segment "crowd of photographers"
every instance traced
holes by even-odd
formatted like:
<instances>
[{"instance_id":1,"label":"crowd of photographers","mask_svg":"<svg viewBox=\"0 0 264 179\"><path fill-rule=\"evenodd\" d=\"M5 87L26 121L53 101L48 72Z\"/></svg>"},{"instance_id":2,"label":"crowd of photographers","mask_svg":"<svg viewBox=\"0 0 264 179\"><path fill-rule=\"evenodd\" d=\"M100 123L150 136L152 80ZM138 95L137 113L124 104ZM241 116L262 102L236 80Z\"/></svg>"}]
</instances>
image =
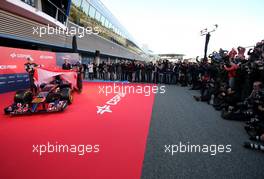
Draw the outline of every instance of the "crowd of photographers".
<instances>
[{"instance_id":1,"label":"crowd of photographers","mask_svg":"<svg viewBox=\"0 0 264 179\"><path fill-rule=\"evenodd\" d=\"M107 63L103 62L98 65L96 63L92 63L84 66L84 73L87 79L93 80L94 79L117 81L141 82L142 83L156 83L175 84L180 83L183 85L187 86L187 78L186 80L181 77L183 77L182 73L187 74L188 72L188 68L190 64L186 62L181 62L173 63L166 60L160 60L155 63L151 62L148 63L136 61L122 61L115 63L111 62Z\"/></svg>"},{"instance_id":2,"label":"crowd of photographers","mask_svg":"<svg viewBox=\"0 0 264 179\"><path fill-rule=\"evenodd\" d=\"M221 110L223 119L244 121L246 124L245 128L251 140L256 142L245 142L244 146L248 148L256 149L264 151L264 146L260 141L264 142L264 90L263 86L264 78L264 40L257 43L255 47L248 50L246 56L246 49L242 47L228 51L221 49L217 52L213 52L208 59L196 59L196 62L180 61L173 63L166 60L161 60L154 63L144 63L136 61L123 61L116 63L107 63L103 62L98 65L94 63L88 64L85 68L84 72L90 80L96 79L116 81L131 81L129 82L176 84L183 86L191 86L191 90L200 90L200 96L194 96L194 100L206 102L212 105L217 110Z\"/></svg>"},{"instance_id":3,"label":"crowd of photographers","mask_svg":"<svg viewBox=\"0 0 264 179\"><path fill-rule=\"evenodd\" d=\"M184 86L191 86L190 90L200 90L200 96L194 96L194 100L206 102L212 105L217 110L222 111L221 115L224 119L244 121L246 123L245 130L250 136L250 140L255 141L254 143L250 142L245 142L244 146L250 148L264 151L264 85L264 40L257 43L254 48L248 50L246 55L246 49L242 47L228 51L221 49L217 52L213 52L208 59L196 59L196 62L180 61L174 63L167 60L161 60L154 63L152 62L146 63L135 61L122 61L115 63L111 62L107 63L103 62L98 65L94 62L83 66L83 74L84 78L92 80L96 79L116 81L124 81L145 83L168 84L174 84Z\"/></svg>"},{"instance_id":4,"label":"crowd of photographers","mask_svg":"<svg viewBox=\"0 0 264 179\"><path fill-rule=\"evenodd\" d=\"M215 52L209 56L211 61L209 64L207 60L196 61L198 62L189 66L188 71L190 72L192 89L200 90L200 95L193 97L198 101L203 101L212 105L217 110L223 111L221 114L224 119L230 120L245 121L245 131L249 134L251 142L244 142L244 147L264 151L264 90L263 86L264 78L264 41L262 41L257 43L255 47L249 50L246 58L245 55L246 49L242 47L234 48L229 52L221 49L217 52Z\"/></svg>"}]
</instances>

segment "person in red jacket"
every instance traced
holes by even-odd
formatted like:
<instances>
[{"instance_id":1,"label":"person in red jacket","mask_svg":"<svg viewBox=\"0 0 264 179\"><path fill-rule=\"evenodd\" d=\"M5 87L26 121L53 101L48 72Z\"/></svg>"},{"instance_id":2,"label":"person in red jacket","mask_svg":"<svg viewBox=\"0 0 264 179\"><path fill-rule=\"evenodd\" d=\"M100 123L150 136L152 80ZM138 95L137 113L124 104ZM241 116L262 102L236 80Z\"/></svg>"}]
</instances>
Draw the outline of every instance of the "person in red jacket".
<instances>
[{"instance_id":1,"label":"person in red jacket","mask_svg":"<svg viewBox=\"0 0 264 179\"><path fill-rule=\"evenodd\" d=\"M229 87L232 89L234 89L235 83L236 72L238 68L238 65L235 64L231 62L230 62L226 65L224 65L224 69L228 72L229 83Z\"/></svg>"}]
</instances>

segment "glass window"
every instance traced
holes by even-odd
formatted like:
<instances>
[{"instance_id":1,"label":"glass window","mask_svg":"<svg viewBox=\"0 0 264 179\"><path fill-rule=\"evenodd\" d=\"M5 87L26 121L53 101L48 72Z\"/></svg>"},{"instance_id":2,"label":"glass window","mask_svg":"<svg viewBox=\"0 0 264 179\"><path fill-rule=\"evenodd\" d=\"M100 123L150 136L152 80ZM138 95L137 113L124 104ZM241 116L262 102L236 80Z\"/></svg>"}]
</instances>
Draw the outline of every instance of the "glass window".
<instances>
[{"instance_id":1,"label":"glass window","mask_svg":"<svg viewBox=\"0 0 264 179\"><path fill-rule=\"evenodd\" d=\"M102 14L101 18L101 22L103 26L105 22L105 18Z\"/></svg>"},{"instance_id":2,"label":"glass window","mask_svg":"<svg viewBox=\"0 0 264 179\"><path fill-rule=\"evenodd\" d=\"M101 15L97 10L96 12L95 19L99 21L100 23Z\"/></svg>"},{"instance_id":3,"label":"glass window","mask_svg":"<svg viewBox=\"0 0 264 179\"><path fill-rule=\"evenodd\" d=\"M80 7L81 3L82 0L72 0L72 2L76 7Z\"/></svg>"},{"instance_id":4,"label":"glass window","mask_svg":"<svg viewBox=\"0 0 264 179\"><path fill-rule=\"evenodd\" d=\"M33 7L35 7L35 0L20 0L27 4Z\"/></svg>"},{"instance_id":5,"label":"glass window","mask_svg":"<svg viewBox=\"0 0 264 179\"><path fill-rule=\"evenodd\" d=\"M89 5L86 0L84 0L81 7L84 13L88 15L89 7Z\"/></svg>"},{"instance_id":6,"label":"glass window","mask_svg":"<svg viewBox=\"0 0 264 179\"><path fill-rule=\"evenodd\" d=\"M80 23L80 15L83 14L83 11L80 6L81 2L81 0L74 0L72 5L71 6L69 20L74 22L75 23L79 25Z\"/></svg>"},{"instance_id":7,"label":"glass window","mask_svg":"<svg viewBox=\"0 0 264 179\"><path fill-rule=\"evenodd\" d=\"M105 24L105 27L109 28L109 22L106 18L105 22L104 26Z\"/></svg>"},{"instance_id":8,"label":"glass window","mask_svg":"<svg viewBox=\"0 0 264 179\"><path fill-rule=\"evenodd\" d=\"M89 14L90 17L93 18L95 17L95 13L96 11L94 7L90 5Z\"/></svg>"},{"instance_id":9,"label":"glass window","mask_svg":"<svg viewBox=\"0 0 264 179\"><path fill-rule=\"evenodd\" d=\"M109 27L108 25L109 29L113 30L111 29L113 28L111 22L109 22Z\"/></svg>"}]
</instances>

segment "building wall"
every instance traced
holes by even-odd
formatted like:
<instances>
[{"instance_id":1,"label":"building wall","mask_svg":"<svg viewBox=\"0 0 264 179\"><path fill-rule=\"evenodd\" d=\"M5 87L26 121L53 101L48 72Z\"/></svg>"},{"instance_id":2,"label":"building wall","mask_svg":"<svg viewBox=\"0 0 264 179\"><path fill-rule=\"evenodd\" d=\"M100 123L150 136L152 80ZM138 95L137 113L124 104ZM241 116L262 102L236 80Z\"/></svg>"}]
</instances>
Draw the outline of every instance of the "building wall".
<instances>
[{"instance_id":1,"label":"building wall","mask_svg":"<svg viewBox=\"0 0 264 179\"><path fill-rule=\"evenodd\" d=\"M50 35L44 35L41 37L35 33L34 35L33 32L34 32L33 28L44 26L47 27L47 26L37 22L14 14L0 9L0 20L1 24L0 29L0 37L6 38L8 40L9 38L14 39L21 40L30 43L36 43L40 45L42 44L47 45L51 47L55 46L63 48L72 49L72 38L62 34ZM135 54L123 47L112 42L97 35L87 35L82 38L77 38L78 51L79 50L85 51L93 53L98 49L102 55L103 54L123 58L129 59L133 59L144 60L136 54ZM72 23L68 23L68 27L77 26Z\"/></svg>"}]
</instances>

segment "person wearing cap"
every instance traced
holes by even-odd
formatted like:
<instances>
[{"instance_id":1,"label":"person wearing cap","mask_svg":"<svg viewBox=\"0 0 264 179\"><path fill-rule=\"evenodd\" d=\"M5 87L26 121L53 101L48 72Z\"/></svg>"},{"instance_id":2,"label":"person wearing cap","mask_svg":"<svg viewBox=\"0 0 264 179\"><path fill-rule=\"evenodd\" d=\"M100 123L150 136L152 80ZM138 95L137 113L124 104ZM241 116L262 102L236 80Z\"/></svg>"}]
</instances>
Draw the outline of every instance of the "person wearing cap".
<instances>
[{"instance_id":1,"label":"person wearing cap","mask_svg":"<svg viewBox=\"0 0 264 179\"><path fill-rule=\"evenodd\" d=\"M34 59L32 57L28 57L27 59L27 63L24 64L24 67L27 72L29 75L29 80L30 88L33 93L36 93L37 92L37 88L35 84L34 83L34 77L33 77L34 75L35 67L39 67L39 64L38 66L35 62L34 64Z\"/></svg>"}]
</instances>

